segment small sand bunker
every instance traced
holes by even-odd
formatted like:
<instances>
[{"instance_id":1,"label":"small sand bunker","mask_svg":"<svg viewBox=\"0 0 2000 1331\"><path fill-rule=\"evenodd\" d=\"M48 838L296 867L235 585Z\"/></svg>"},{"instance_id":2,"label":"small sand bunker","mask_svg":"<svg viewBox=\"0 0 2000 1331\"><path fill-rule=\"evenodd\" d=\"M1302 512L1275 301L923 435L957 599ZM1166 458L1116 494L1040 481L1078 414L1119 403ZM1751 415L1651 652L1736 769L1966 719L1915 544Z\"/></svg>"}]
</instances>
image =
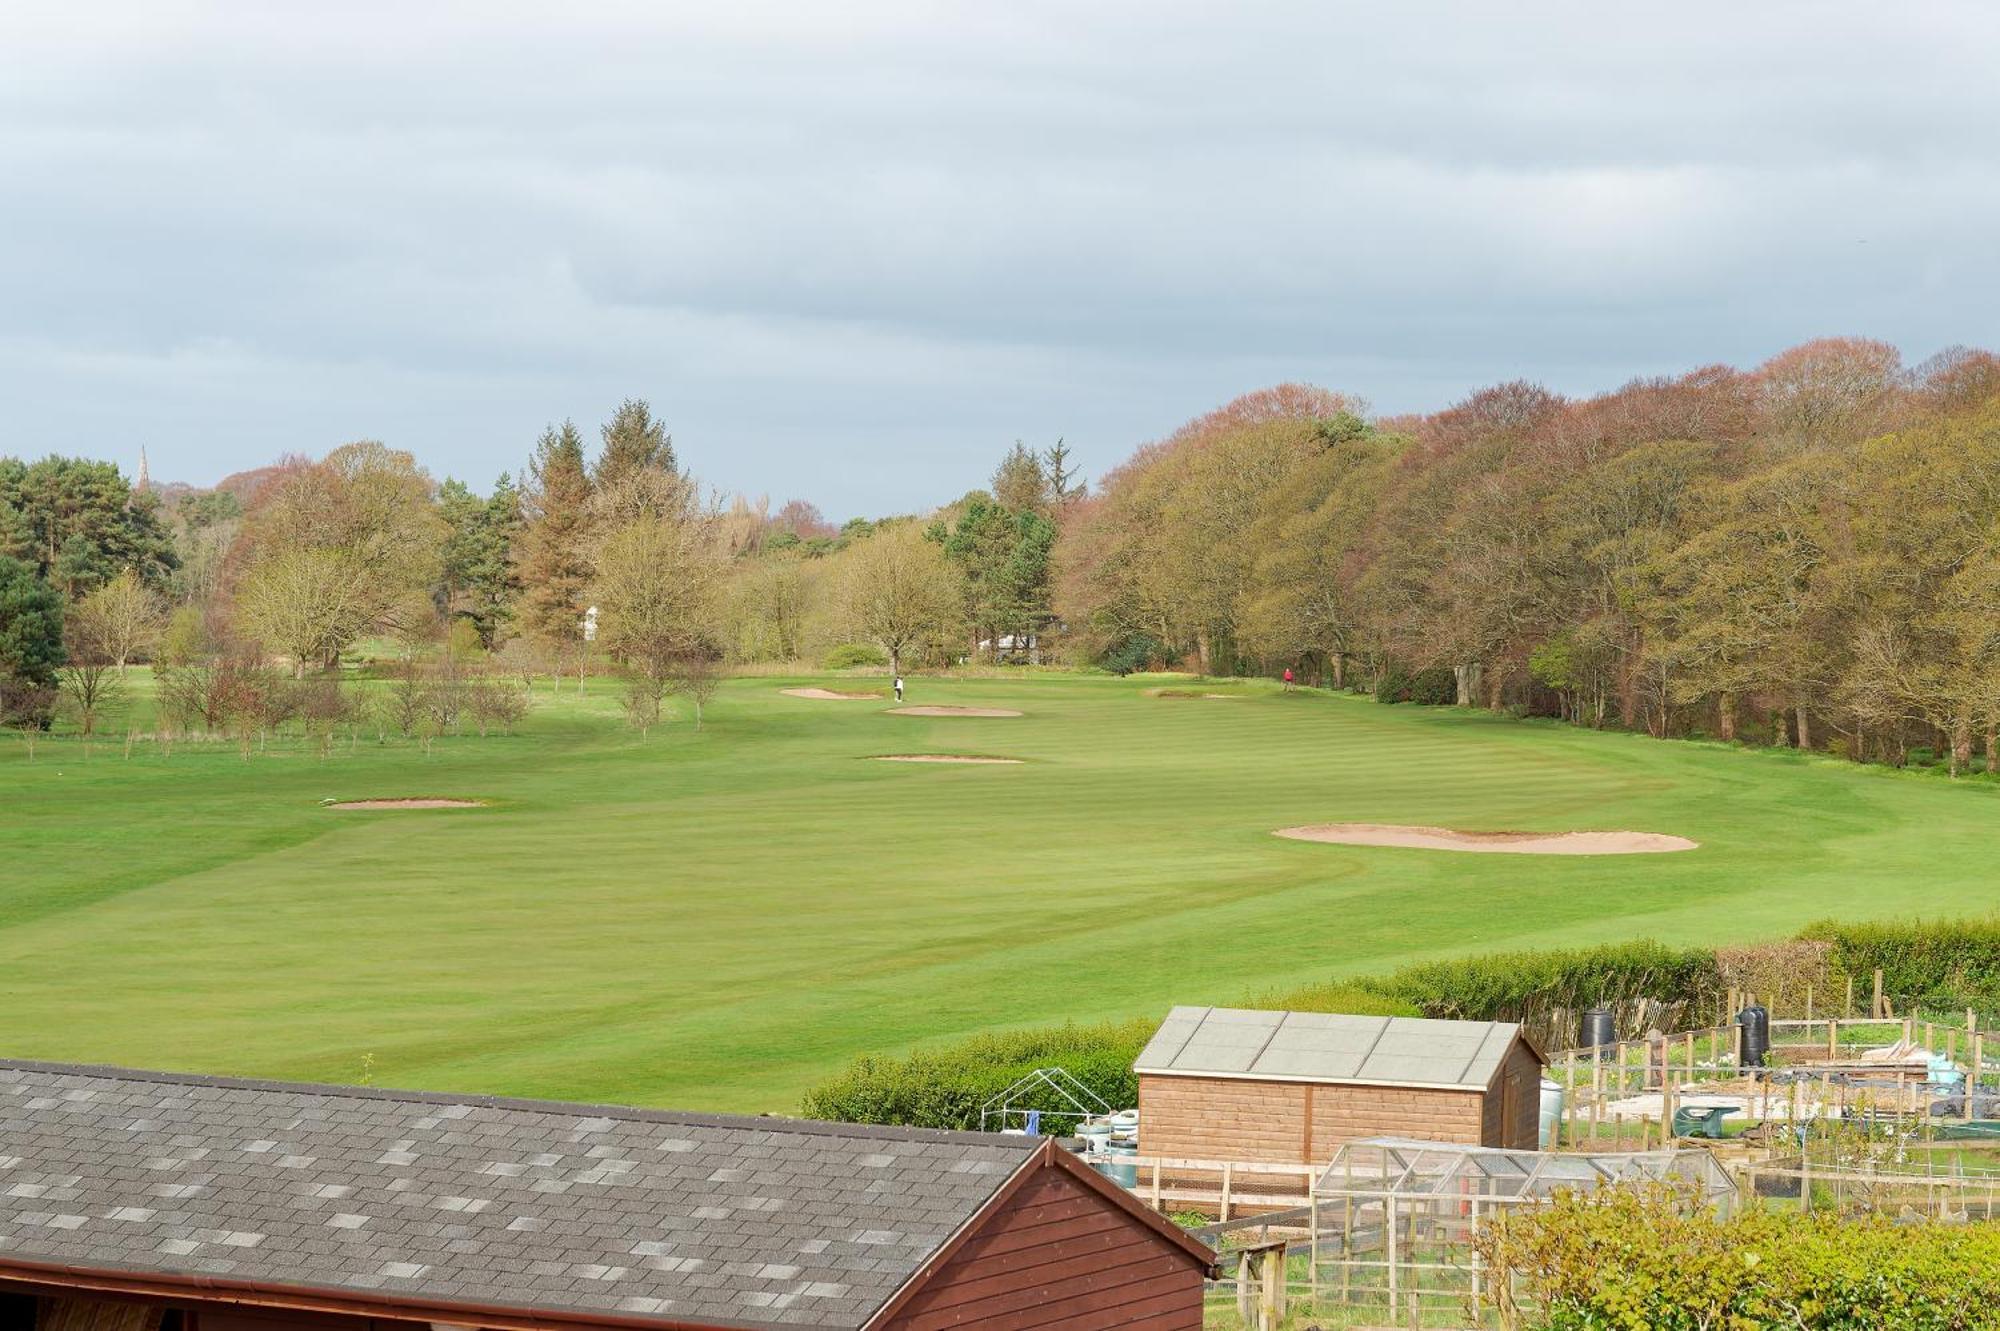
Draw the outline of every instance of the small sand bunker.
<instances>
[{"instance_id":1,"label":"small sand bunker","mask_svg":"<svg viewBox=\"0 0 2000 1331\"><path fill-rule=\"evenodd\" d=\"M1020 711L1008 709L961 706L929 705L900 707L888 709L889 714L930 717L1019 717L1025 714Z\"/></svg>"},{"instance_id":2,"label":"small sand bunker","mask_svg":"<svg viewBox=\"0 0 2000 1331\"><path fill-rule=\"evenodd\" d=\"M324 806L336 810L454 809L485 807L483 802L479 801L437 798L402 798L398 799L374 799L336 802Z\"/></svg>"},{"instance_id":3,"label":"small sand bunker","mask_svg":"<svg viewBox=\"0 0 2000 1331\"><path fill-rule=\"evenodd\" d=\"M1699 843L1679 836L1627 831L1599 831L1562 833L1466 832L1444 828L1350 823L1302 826L1280 829L1273 834L1289 839L1338 844L1416 848L1473 852L1549 855L1603 855L1661 853L1696 849Z\"/></svg>"},{"instance_id":4,"label":"small sand bunker","mask_svg":"<svg viewBox=\"0 0 2000 1331\"><path fill-rule=\"evenodd\" d=\"M877 755L873 760L894 762L998 765L1020 765L1023 760L1003 757L947 754L901 754L897 755Z\"/></svg>"},{"instance_id":5,"label":"small sand bunker","mask_svg":"<svg viewBox=\"0 0 2000 1331\"><path fill-rule=\"evenodd\" d=\"M1212 692L1200 692L1189 690L1161 689L1153 691L1153 697L1165 699L1233 700L1242 698L1247 695Z\"/></svg>"},{"instance_id":6,"label":"small sand bunker","mask_svg":"<svg viewBox=\"0 0 2000 1331\"><path fill-rule=\"evenodd\" d=\"M842 692L813 687L793 687L779 690L785 695L814 700L879 700L885 695L878 692Z\"/></svg>"}]
</instances>

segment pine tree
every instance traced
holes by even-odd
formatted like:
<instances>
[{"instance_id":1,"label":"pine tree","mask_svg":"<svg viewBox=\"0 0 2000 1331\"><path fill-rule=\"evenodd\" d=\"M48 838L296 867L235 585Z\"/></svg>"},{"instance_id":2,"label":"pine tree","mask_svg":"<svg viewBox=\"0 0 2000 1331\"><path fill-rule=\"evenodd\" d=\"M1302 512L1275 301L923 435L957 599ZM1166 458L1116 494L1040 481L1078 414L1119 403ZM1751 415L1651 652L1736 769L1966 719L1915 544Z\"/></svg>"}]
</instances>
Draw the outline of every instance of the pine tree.
<instances>
[{"instance_id":1,"label":"pine tree","mask_svg":"<svg viewBox=\"0 0 2000 1331\"><path fill-rule=\"evenodd\" d=\"M539 440L529 468L530 484L522 504L529 521L520 543L519 578L523 588L520 616L524 629L541 643L561 648L581 641L586 589L592 572L587 552L589 503L592 491L581 435L573 423L566 421L559 427L550 427Z\"/></svg>"},{"instance_id":2,"label":"pine tree","mask_svg":"<svg viewBox=\"0 0 2000 1331\"><path fill-rule=\"evenodd\" d=\"M652 418L648 402L642 399L626 399L601 431L603 446L591 477L598 490L608 490L633 473L649 467L671 473L678 470L671 439L662 423Z\"/></svg>"},{"instance_id":3,"label":"pine tree","mask_svg":"<svg viewBox=\"0 0 2000 1331\"><path fill-rule=\"evenodd\" d=\"M1070 505L1084 496L1087 486L1077 479L1080 469L1069 465L1070 451L1060 436L1056 443L1046 450L1043 456L1042 469L1051 492L1054 510L1059 516Z\"/></svg>"}]
</instances>

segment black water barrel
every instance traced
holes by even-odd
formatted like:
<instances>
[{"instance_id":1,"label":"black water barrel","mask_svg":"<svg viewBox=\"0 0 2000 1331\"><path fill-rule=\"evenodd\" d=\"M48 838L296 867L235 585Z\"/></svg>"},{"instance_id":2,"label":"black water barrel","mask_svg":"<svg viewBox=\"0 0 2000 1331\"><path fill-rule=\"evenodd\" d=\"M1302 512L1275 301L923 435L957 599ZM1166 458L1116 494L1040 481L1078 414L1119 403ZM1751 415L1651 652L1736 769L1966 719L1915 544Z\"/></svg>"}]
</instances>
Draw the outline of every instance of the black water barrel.
<instances>
[{"instance_id":1,"label":"black water barrel","mask_svg":"<svg viewBox=\"0 0 2000 1331\"><path fill-rule=\"evenodd\" d=\"M1613 1011L1608 1008L1598 1007L1586 1010L1583 1015L1583 1022L1581 1047L1591 1049L1611 1046L1617 1043Z\"/></svg>"},{"instance_id":2,"label":"black water barrel","mask_svg":"<svg viewBox=\"0 0 2000 1331\"><path fill-rule=\"evenodd\" d=\"M1764 1067L1770 1048L1770 1027L1768 1010L1760 1004L1752 1003L1737 1014L1736 1023L1743 1028L1741 1043L1741 1067Z\"/></svg>"}]
</instances>

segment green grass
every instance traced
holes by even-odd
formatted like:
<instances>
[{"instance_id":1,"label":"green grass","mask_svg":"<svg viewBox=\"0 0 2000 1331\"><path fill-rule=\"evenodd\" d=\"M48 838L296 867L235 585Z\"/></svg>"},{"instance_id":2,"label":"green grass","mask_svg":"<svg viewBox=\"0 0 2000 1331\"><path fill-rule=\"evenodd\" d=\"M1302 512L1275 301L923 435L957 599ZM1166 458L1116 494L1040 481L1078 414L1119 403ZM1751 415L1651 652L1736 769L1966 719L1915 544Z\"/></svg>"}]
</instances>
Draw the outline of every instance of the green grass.
<instances>
[{"instance_id":1,"label":"green grass","mask_svg":"<svg viewBox=\"0 0 2000 1331\"><path fill-rule=\"evenodd\" d=\"M1714 944L1776 935L1815 918L1989 911L2000 789L1836 763L1254 687L1239 701L1149 698L1158 680L1045 676L914 683L912 701L1016 706L1020 720L922 720L884 715L880 705L788 699L778 679L733 680L713 703L705 731L670 725L643 741L622 728L610 683L539 706L518 735L346 748L321 761L296 742L245 761L231 744L120 747L47 740L31 765L18 741L0 739L0 1050L9 1055L308 1078L387 1084L742 1110L793 1110L803 1087L858 1054L1009 1024L1137 1016L1457 952L1633 938ZM1312 845L1271 838L1273 827L1325 820L1411 822L1481 829L1637 829L1684 834L1704 843L1690 854L1553 858ZM426 794L489 799L486 810L374 814L323 811L321 798ZM864 755L914 751L994 753L1030 760L1018 768L874 764Z\"/></svg>"}]
</instances>

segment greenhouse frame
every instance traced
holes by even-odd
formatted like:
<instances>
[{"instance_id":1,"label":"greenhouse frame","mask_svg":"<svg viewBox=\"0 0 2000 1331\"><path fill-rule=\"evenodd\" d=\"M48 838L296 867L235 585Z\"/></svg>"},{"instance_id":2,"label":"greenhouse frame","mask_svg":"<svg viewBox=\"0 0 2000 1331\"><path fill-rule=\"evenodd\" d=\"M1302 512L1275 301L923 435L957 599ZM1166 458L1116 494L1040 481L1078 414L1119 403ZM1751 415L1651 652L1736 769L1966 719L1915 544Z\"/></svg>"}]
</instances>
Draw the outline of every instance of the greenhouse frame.
<instances>
[{"instance_id":1,"label":"greenhouse frame","mask_svg":"<svg viewBox=\"0 0 2000 1331\"><path fill-rule=\"evenodd\" d=\"M1477 1304L1489 1295L1472 1239L1481 1222L1508 1208L1547 1204L1563 1193L1591 1193L1607 1187L1671 1186L1691 1208L1707 1207L1727 1216L1734 1208L1738 1191L1724 1167L1705 1149L1683 1145L1642 1152L1589 1154L1529 1151L1377 1137L1347 1142L1315 1180L1311 1195L1308 1281L1315 1296L1332 1294L1345 1303L1382 1303L1393 1316L1441 1301Z\"/></svg>"}]
</instances>

